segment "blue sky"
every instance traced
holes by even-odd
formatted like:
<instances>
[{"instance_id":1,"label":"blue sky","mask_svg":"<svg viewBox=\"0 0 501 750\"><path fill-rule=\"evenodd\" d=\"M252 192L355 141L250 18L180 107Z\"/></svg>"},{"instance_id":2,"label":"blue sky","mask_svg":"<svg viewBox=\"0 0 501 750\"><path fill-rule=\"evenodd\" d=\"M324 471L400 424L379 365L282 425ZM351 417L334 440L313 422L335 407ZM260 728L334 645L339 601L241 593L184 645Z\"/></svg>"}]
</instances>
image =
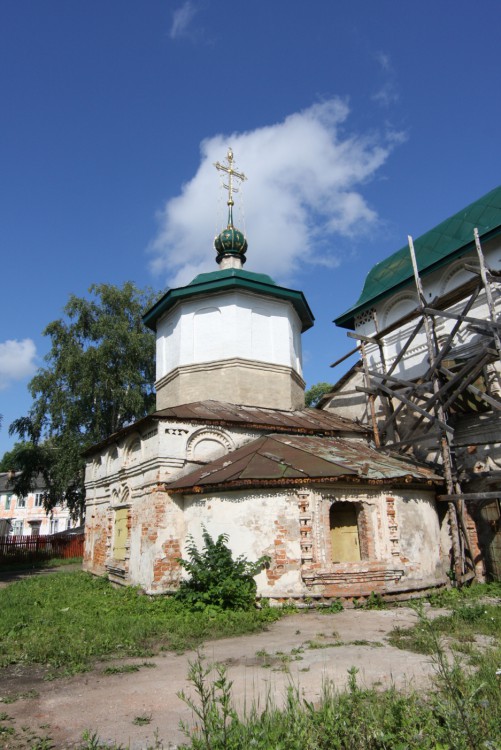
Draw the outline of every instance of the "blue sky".
<instances>
[{"instance_id":1,"label":"blue sky","mask_svg":"<svg viewBox=\"0 0 501 750\"><path fill-rule=\"evenodd\" d=\"M189 281L198 271L214 269L212 238L224 220L224 201L213 164L232 145L238 165L248 176L243 193L244 216L236 210L236 224L244 224L249 243L247 270L270 273L277 281L304 291L316 318L316 327L303 337L305 374L308 384L340 378L343 369L328 366L352 344L330 321L357 300L371 265L405 244L408 232L416 237L500 183L500 126L501 116L499 42L501 6L497 0L422 0L418 3L383 0L275 0L271 1L184 0L5 0L0 5L0 241L2 264L2 313L0 317L0 454L12 445L7 425L29 409L28 381L49 348L41 330L59 316L70 294L84 296L92 282L120 284L127 280L159 290Z\"/></svg>"}]
</instances>

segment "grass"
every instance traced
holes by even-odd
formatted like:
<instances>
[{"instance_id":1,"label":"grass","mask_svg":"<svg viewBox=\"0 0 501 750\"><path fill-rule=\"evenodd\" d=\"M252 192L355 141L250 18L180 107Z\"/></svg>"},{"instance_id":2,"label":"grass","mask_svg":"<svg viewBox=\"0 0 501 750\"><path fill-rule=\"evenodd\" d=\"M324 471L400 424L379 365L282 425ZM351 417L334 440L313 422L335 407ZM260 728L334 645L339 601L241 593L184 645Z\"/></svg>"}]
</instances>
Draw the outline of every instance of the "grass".
<instances>
[{"instance_id":1,"label":"grass","mask_svg":"<svg viewBox=\"0 0 501 750\"><path fill-rule=\"evenodd\" d=\"M13 563L2 563L0 566L0 573L7 572L13 572L58 567L77 564L81 564L83 558L81 557L61 558L52 558L44 560Z\"/></svg>"},{"instance_id":2,"label":"grass","mask_svg":"<svg viewBox=\"0 0 501 750\"><path fill-rule=\"evenodd\" d=\"M501 583L492 584L476 585L459 590L453 589L437 595L431 599L432 606L447 607L452 612L434 618L432 632L427 620L421 617L416 625L409 629L396 628L389 636L389 642L398 648L424 654L432 654L436 648L435 637L442 637L450 641L453 649L471 654L474 650L475 636L488 636L494 646L501 647L501 607L496 597L501 597ZM420 612L420 604L415 605Z\"/></svg>"},{"instance_id":3,"label":"grass","mask_svg":"<svg viewBox=\"0 0 501 750\"><path fill-rule=\"evenodd\" d=\"M35 690L29 690L29 691L17 693L14 693L4 696L0 699L1 703L5 705L14 703L21 699L30 699L39 697L39 693Z\"/></svg>"},{"instance_id":4,"label":"grass","mask_svg":"<svg viewBox=\"0 0 501 750\"><path fill-rule=\"evenodd\" d=\"M47 665L55 674L69 674L87 670L96 659L119 657L148 657L160 649L180 652L208 640L258 631L281 616L280 611L273 609L242 611L218 611L214 609L195 613L168 597L150 598L131 588L113 588L108 581L80 571L28 578L0 590L0 641L2 645L0 656L0 667L18 663Z\"/></svg>"},{"instance_id":5,"label":"grass","mask_svg":"<svg viewBox=\"0 0 501 750\"><path fill-rule=\"evenodd\" d=\"M412 629L394 631L391 637L395 645L429 654L436 673L434 688L421 693L362 689L358 684L356 668L349 670L348 690L339 693L330 682L324 683L322 696L313 704L303 698L298 688L291 683L283 707L278 707L270 696L264 708L251 707L245 716L238 716L233 703L231 682L223 665L210 665L200 656L191 664L189 676L190 690L179 696L192 710L196 726L185 727L186 743L179 750L346 750L499 750L501 746L501 682L497 672L501 666L501 584L493 584L440 594L431 601L432 606L448 607L450 612L429 620L417 604L419 622ZM215 637L256 631L282 614L273 608L248 612L221 612L210 610L194 614L167 597L151 599L132 589L113 589L106 581L78 572L28 579L0 591L0 638L3 664L36 662L75 672L90 666L95 658L144 655L160 648L180 650ZM7 712L0 712L0 746L47 750L54 747L41 726L36 733L17 725ZM266 663L285 669L308 648L342 647L342 642L330 643L322 633L317 639L289 652L255 652ZM116 746L104 744L96 734L88 732L77 750L119 750ZM137 715L132 723L138 726L150 724L151 715ZM159 750L166 747L158 737L146 750ZM123 666L126 670L150 666L150 662ZM379 642L354 641L350 643L375 647ZM122 666L109 668L112 675L122 672ZM475 641L478 637L485 638L481 649Z\"/></svg>"},{"instance_id":6,"label":"grass","mask_svg":"<svg viewBox=\"0 0 501 750\"><path fill-rule=\"evenodd\" d=\"M132 664L118 665L106 667L102 672L107 675L124 674L138 672L142 668L155 668L156 664L153 662L143 662L140 664Z\"/></svg>"},{"instance_id":7,"label":"grass","mask_svg":"<svg viewBox=\"0 0 501 750\"><path fill-rule=\"evenodd\" d=\"M34 731L27 727L23 726L17 726L15 719L5 712L0 712L0 747L11 750L15 750L27 748L30 750L54 750L55 747L50 737L46 735L43 727L41 726L38 731Z\"/></svg>"}]
</instances>

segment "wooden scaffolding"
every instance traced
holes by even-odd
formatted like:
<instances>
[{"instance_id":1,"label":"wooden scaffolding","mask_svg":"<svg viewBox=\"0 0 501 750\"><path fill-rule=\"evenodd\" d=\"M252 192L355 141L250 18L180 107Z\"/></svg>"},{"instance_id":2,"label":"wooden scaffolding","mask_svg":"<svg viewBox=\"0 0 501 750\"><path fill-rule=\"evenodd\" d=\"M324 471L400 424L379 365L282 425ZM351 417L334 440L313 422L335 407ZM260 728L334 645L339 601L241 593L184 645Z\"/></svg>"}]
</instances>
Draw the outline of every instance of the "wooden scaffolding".
<instances>
[{"instance_id":1,"label":"wooden scaffolding","mask_svg":"<svg viewBox=\"0 0 501 750\"><path fill-rule=\"evenodd\" d=\"M468 480L458 463L452 422L455 414L475 406L489 410L501 411L501 400L489 394L476 382L487 366L501 360L501 323L497 321L493 290L501 281L501 273L487 267L478 234L475 228L474 237L478 261L464 263L462 267L471 274L471 280L457 290L436 298L430 303L426 300L416 260L412 238L408 238L418 300L417 308L386 329L380 331L375 318L375 334L370 337L351 332L347 335L359 341L357 347L331 365L336 366L356 352L360 353L364 385L355 389L366 394L369 414L372 424L376 446L406 453L418 447L434 444L439 448L440 460L437 467L443 474L446 492L437 498L448 504L448 515L452 540L452 563L456 581L461 585L475 577L475 561L468 533L465 502L500 500L501 491L463 492L461 485ZM427 370L415 380L398 377L399 367L417 336L424 333L427 350ZM385 361L384 342L388 334L413 321L414 326L402 341L400 350L389 368ZM453 355L456 343L463 334L476 335L474 353L461 361ZM478 298L483 292L488 310L488 318L478 318L470 313ZM438 339L437 330L444 319L453 320L452 327L446 338ZM369 345L378 352L379 368L371 367L367 352ZM458 313L449 309L460 304L462 308Z\"/></svg>"}]
</instances>

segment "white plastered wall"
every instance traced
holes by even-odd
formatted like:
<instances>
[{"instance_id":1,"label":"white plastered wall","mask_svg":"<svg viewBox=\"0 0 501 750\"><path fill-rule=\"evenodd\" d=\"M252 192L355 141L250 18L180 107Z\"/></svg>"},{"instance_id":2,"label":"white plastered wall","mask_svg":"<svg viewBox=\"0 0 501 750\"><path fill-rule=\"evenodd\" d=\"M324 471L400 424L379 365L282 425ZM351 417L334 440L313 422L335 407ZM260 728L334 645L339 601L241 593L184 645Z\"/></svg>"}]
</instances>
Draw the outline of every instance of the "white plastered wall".
<instances>
[{"instance_id":1,"label":"white plastered wall","mask_svg":"<svg viewBox=\"0 0 501 750\"><path fill-rule=\"evenodd\" d=\"M269 363L290 367L300 375L302 374L301 333L301 323L291 303L240 291L235 291L180 303L157 322L157 382L176 368L203 362L211 362L236 358Z\"/></svg>"}]
</instances>

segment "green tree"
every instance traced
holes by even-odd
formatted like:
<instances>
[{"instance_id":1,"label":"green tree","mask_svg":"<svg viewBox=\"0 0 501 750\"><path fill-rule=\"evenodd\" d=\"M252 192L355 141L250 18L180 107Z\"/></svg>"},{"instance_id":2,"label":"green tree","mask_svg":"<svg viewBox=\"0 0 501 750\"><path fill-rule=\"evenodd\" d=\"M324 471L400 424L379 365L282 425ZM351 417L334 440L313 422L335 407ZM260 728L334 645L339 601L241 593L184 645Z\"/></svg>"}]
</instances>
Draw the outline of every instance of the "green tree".
<instances>
[{"instance_id":1,"label":"green tree","mask_svg":"<svg viewBox=\"0 0 501 750\"><path fill-rule=\"evenodd\" d=\"M322 397L332 389L332 385L328 383L324 382L319 382L308 389L305 393L305 405L308 407L315 407Z\"/></svg>"},{"instance_id":2,"label":"green tree","mask_svg":"<svg viewBox=\"0 0 501 750\"><path fill-rule=\"evenodd\" d=\"M22 442L17 442L10 451L6 451L0 461L0 472L17 471L21 469L21 461L20 457L23 453L24 449L31 447L27 444Z\"/></svg>"},{"instance_id":3,"label":"green tree","mask_svg":"<svg viewBox=\"0 0 501 750\"><path fill-rule=\"evenodd\" d=\"M137 289L130 281L120 287L104 284L90 286L91 299L80 298L72 295L64 309L65 317L49 324L43 332L51 340L51 348L45 358L46 366L38 370L28 386L34 401L28 415L13 421L9 431L28 442L16 457L23 475L12 486L16 494L28 494L38 473L42 474L47 488L46 505L48 510L63 499L74 513L81 512L84 500L84 462L81 452L154 409L154 335L142 324L142 314L153 301L152 292Z\"/></svg>"}]
</instances>

